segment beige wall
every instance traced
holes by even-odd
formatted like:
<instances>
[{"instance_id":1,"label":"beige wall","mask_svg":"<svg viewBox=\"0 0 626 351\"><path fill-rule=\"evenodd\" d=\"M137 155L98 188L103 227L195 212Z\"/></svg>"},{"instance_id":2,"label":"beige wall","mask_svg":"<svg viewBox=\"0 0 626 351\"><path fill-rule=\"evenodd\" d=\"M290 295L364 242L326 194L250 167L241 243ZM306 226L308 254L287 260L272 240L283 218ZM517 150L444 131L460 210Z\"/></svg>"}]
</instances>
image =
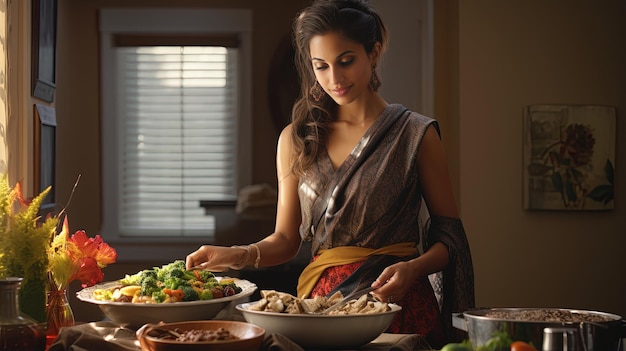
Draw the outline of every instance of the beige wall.
<instances>
[{"instance_id":1,"label":"beige wall","mask_svg":"<svg viewBox=\"0 0 626 351\"><path fill-rule=\"evenodd\" d=\"M458 0L458 74L454 83L458 85L458 98L451 101L458 109L461 213L471 244L475 266L478 306L545 306L593 309L626 315L626 207L625 147L620 137L626 135L626 20L626 7L623 1L513 1L479 0L468 2ZM522 207L522 108L528 104L593 104L617 106L617 124L615 210L608 212L568 212L524 211Z\"/></svg>"}]
</instances>

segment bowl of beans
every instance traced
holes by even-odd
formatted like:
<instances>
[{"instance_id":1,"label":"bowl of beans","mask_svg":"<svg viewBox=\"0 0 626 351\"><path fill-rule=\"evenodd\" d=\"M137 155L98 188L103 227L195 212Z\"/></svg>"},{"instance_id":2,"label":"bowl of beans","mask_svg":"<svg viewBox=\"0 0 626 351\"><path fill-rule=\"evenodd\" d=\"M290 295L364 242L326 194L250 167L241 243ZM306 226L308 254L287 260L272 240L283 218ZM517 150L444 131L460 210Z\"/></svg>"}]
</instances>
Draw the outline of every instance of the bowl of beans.
<instances>
[{"instance_id":1,"label":"bowl of beans","mask_svg":"<svg viewBox=\"0 0 626 351\"><path fill-rule=\"evenodd\" d=\"M136 334L143 351L210 351L214 350L227 351L254 351L258 350L265 336L265 329L256 325L239 321L215 320L202 320L171 323L146 324L137 330Z\"/></svg>"}]
</instances>

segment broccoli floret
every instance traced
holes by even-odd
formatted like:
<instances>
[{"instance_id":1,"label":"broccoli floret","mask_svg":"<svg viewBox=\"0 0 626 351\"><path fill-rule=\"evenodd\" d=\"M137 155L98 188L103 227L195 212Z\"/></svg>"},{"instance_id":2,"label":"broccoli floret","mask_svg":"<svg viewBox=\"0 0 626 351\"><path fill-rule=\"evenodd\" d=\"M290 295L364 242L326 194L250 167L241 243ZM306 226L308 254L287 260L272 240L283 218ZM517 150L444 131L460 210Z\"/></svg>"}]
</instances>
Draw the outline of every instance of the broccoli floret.
<instances>
[{"instance_id":1,"label":"broccoli floret","mask_svg":"<svg viewBox=\"0 0 626 351\"><path fill-rule=\"evenodd\" d=\"M184 261L178 260L172 263L165 265L156 271L158 280L165 281L171 278L176 278L188 280L197 278L193 271L186 271Z\"/></svg>"},{"instance_id":2,"label":"broccoli floret","mask_svg":"<svg viewBox=\"0 0 626 351\"><path fill-rule=\"evenodd\" d=\"M192 284L193 280L186 280L182 279L184 280L180 280L178 287L178 289L182 289L184 287L192 287Z\"/></svg>"},{"instance_id":3,"label":"broccoli floret","mask_svg":"<svg viewBox=\"0 0 626 351\"><path fill-rule=\"evenodd\" d=\"M168 279L170 274L173 269L178 269L185 270L185 263L181 260L177 260L173 262L168 264L163 265L159 268L154 268L157 273L157 279L163 281Z\"/></svg>"},{"instance_id":4,"label":"broccoli floret","mask_svg":"<svg viewBox=\"0 0 626 351\"><path fill-rule=\"evenodd\" d=\"M145 296L150 296L155 292L159 291L162 289L158 286L158 282L156 278L151 276L147 276L142 279L141 284L141 288L140 295Z\"/></svg>"},{"instance_id":5,"label":"broccoli floret","mask_svg":"<svg viewBox=\"0 0 626 351\"><path fill-rule=\"evenodd\" d=\"M199 298L201 300L209 300L213 299L213 295L211 290L209 289L205 289L200 293Z\"/></svg>"},{"instance_id":6,"label":"broccoli floret","mask_svg":"<svg viewBox=\"0 0 626 351\"><path fill-rule=\"evenodd\" d=\"M124 285L141 285L143 280L147 278L152 278L157 279L157 275L156 271L150 269L148 270L143 270L136 273L132 275L124 275L126 276L119 281Z\"/></svg>"},{"instance_id":7,"label":"broccoli floret","mask_svg":"<svg viewBox=\"0 0 626 351\"><path fill-rule=\"evenodd\" d=\"M186 266L184 261L182 260L176 260L165 266L170 269L178 268L184 270L185 270Z\"/></svg>"},{"instance_id":8,"label":"broccoli floret","mask_svg":"<svg viewBox=\"0 0 626 351\"><path fill-rule=\"evenodd\" d=\"M216 280L214 275L212 272L205 270L197 270L196 272L198 275L199 280L205 283L213 279L215 279Z\"/></svg>"},{"instance_id":9,"label":"broccoli floret","mask_svg":"<svg viewBox=\"0 0 626 351\"><path fill-rule=\"evenodd\" d=\"M156 303L163 303L167 297L167 295L161 290L160 290L152 293L152 297L153 297Z\"/></svg>"},{"instance_id":10,"label":"broccoli floret","mask_svg":"<svg viewBox=\"0 0 626 351\"><path fill-rule=\"evenodd\" d=\"M173 268L169 273L169 277L171 277L178 278L186 280L196 279L196 278L195 274L191 271L182 270L178 268Z\"/></svg>"},{"instance_id":11,"label":"broccoli floret","mask_svg":"<svg viewBox=\"0 0 626 351\"><path fill-rule=\"evenodd\" d=\"M194 301L199 300L199 295L197 291L190 286L185 286L181 288L184 294L183 299L183 301Z\"/></svg>"},{"instance_id":12,"label":"broccoli floret","mask_svg":"<svg viewBox=\"0 0 626 351\"><path fill-rule=\"evenodd\" d=\"M163 287L168 289L177 290L183 281L184 280L182 280L178 278L169 278L163 282Z\"/></svg>"},{"instance_id":13,"label":"broccoli floret","mask_svg":"<svg viewBox=\"0 0 626 351\"><path fill-rule=\"evenodd\" d=\"M140 282L146 279L152 279L157 280L157 272L154 270L144 270L140 272Z\"/></svg>"},{"instance_id":14,"label":"broccoli floret","mask_svg":"<svg viewBox=\"0 0 626 351\"><path fill-rule=\"evenodd\" d=\"M187 286L191 287L192 286L191 281L179 278L178 278L173 277L169 278L163 282L163 288L166 288L174 290L181 289Z\"/></svg>"}]
</instances>

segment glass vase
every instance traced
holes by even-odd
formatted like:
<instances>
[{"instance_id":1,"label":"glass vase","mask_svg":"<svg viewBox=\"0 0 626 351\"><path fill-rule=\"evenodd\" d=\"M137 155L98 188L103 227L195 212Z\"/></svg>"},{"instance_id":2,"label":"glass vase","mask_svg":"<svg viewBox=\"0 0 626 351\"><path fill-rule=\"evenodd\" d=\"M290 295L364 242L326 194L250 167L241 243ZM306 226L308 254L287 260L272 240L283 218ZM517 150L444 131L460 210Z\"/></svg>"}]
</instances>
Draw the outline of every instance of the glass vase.
<instances>
[{"instance_id":1,"label":"glass vase","mask_svg":"<svg viewBox=\"0 0 626 351\"><path fill-rule=\"evenodd\" d=\"M45 330L42 324L20 311L19 292L23 278L15 277L9 277L4 279L0 279L0 351L16 350L35 351L44 351L46 346L45 339Z\"/></svg>"},{"instance_id":2,"label":"glass vase","mask_svg":"<svg viewBox=\"0 0 626 351\"><path fill-rule=\"evenodd\" d=\"M57 337L62 327L67 327L75 325L74 315L68 299L67 289L58 289L54 288L49 290L47 294L46 312L47 318L47 329L46 334L47 344L50 345Z\"/></svg>"}]
</instances>

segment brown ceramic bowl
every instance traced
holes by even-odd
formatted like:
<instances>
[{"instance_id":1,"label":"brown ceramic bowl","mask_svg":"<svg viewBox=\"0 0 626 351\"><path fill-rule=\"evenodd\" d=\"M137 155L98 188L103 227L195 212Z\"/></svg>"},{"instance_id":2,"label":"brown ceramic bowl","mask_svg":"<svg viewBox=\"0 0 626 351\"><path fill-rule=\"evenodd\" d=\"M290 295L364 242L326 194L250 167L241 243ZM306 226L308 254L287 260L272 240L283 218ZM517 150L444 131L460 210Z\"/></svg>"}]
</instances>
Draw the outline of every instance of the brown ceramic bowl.
<instances>
[{"instance_id":1,"label":"brown ceramic bowl","mask_svg":"<svg viewBox=\"0 0 626 351\"><path fill-rule=\"evenodd\" d=\"M237 321L215 320L204 320L202 321L192 321L172 323L154 324L147 324L137 330L136 334L141 346L142 351L257 351L259 348L265 336L265 329L256 325L244 322ZM161 333L158 329L173 330L181 332L189 330L216 330L221 327L237 338L235 339L216 341L192 342L183 342L155 336Z\"/></svg>"}]
</instances>

